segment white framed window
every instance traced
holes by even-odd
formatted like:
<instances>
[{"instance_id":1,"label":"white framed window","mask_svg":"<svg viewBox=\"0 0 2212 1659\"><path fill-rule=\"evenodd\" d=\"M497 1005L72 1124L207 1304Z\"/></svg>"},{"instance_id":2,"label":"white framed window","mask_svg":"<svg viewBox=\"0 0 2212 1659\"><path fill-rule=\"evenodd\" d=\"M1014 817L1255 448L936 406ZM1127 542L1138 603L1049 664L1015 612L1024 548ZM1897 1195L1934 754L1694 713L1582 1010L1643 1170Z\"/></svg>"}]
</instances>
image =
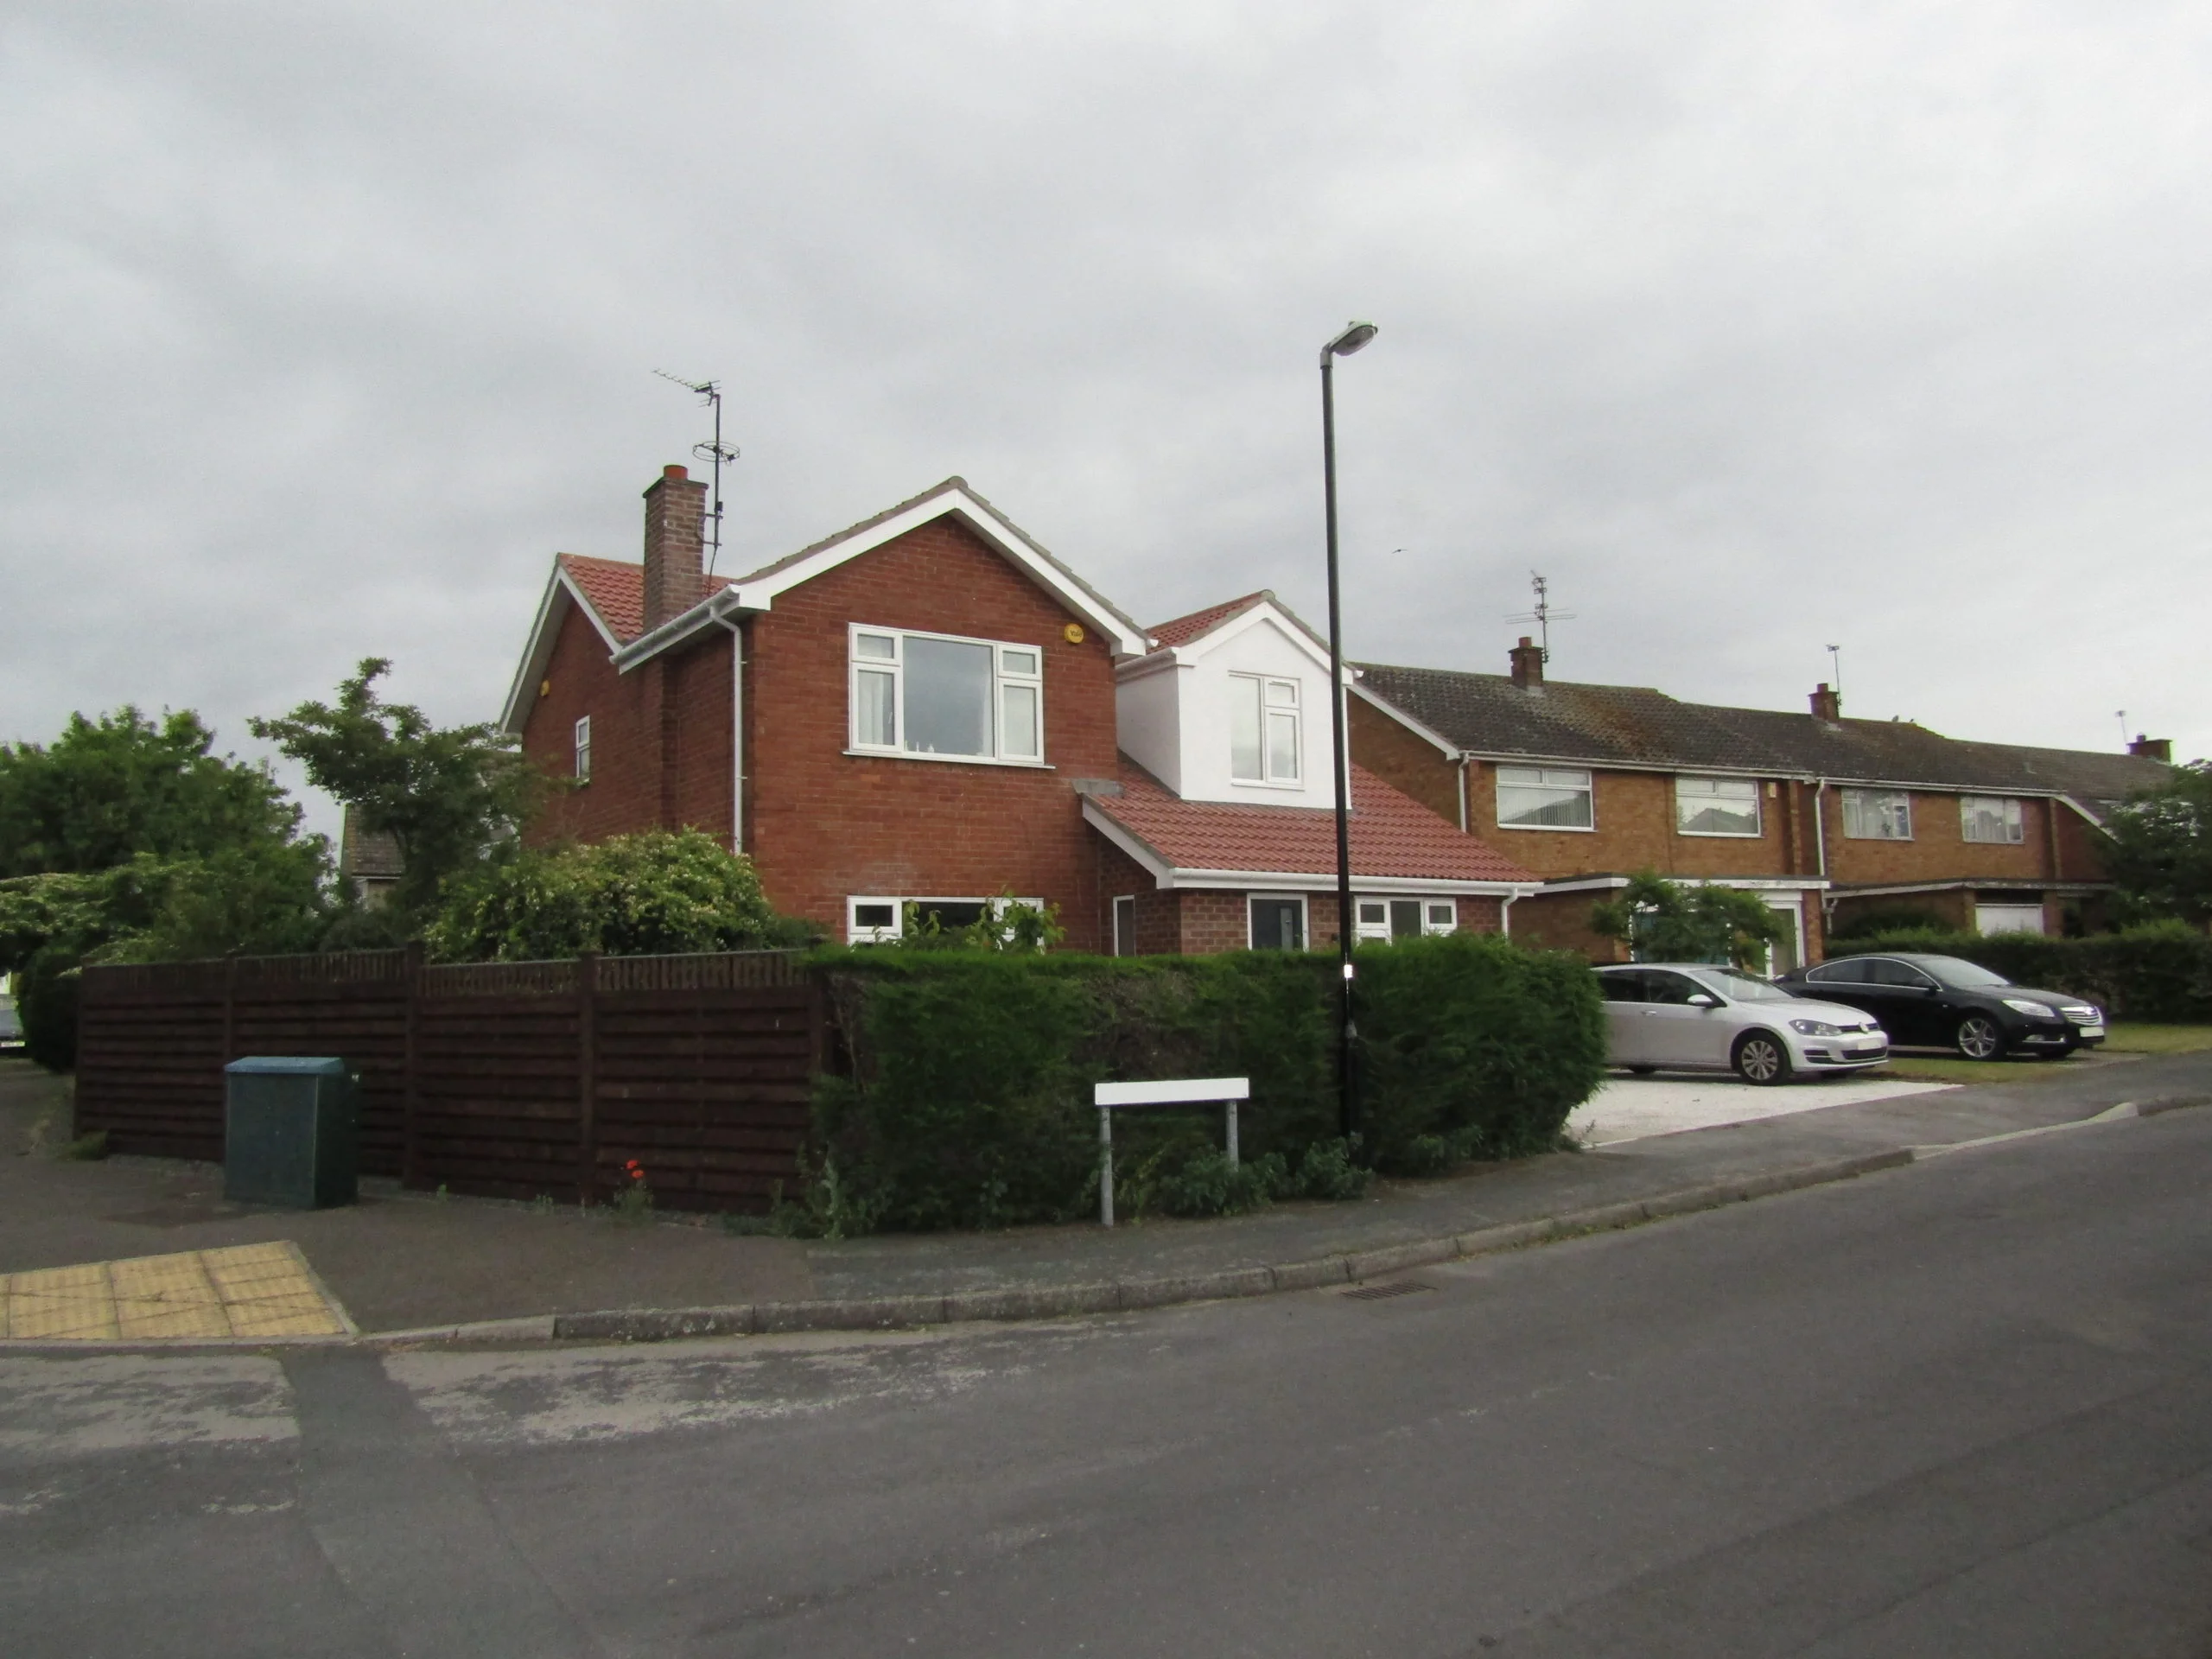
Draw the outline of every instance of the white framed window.
<instances>
[{"instance_id":1,"label":"white framed window","mask_svg":"<svg viewBox=\"0 0 2212 1659\"><path fill-rule=\"evenodd\" d=\"M1297 681L1234 673L1230 677L1230 772L1234 781L1292 785L1301 780L1300 689Z\"/></svg>"},{"instance_id":2,"label":"white framed window","mask_svg":"<svg viewBox=\"0 0 2212 1659\"><path fill-rule=\"evenodd\" d=\"M997 915L1012 903L1042 910L1045 901L1038 898L915 896L912 895L850 895L848 899L847 942L853 944L886 943L903 937L909 906L918 917L934 916L940 926L948 931L973 925L988 916Z\"/></svg>"},{"instance_id":3,"label":"white framed window","mask_svg":"<svg viewBox=\"0 0 2212 1659\"><path fill-rule=\"evenodd\" d=\"M592 734L590 715L577 718L574 727L574 775L579 782L588 782L591 776L592 755Z\"/></svg>"},{"instance_id":4,"label":"white framed window","mask_svg":"<svg viewBox=\"0 0 2212 1659\"><path fill-rule=\"evenodd\" d=\"M1847 788L1841 791L1844 835L1848 838L1907 841L1913 840L1910 798L1906 792Z\"/></svg>"},{"instance_id":5,"label":"white framed window","mask_svg":"<svg viewBox=\"0 0 2212 1659\"><path fill-rule=\"evenodd\" d=\"M1585 770L1510 766L1499 766L1497 776L1497 819L1500 829L1593 830L1594 818L1592 773Z\"/></svg>"},{"instance_id":6,"label":"white framed window","mask_svg":"<svg viewBox=\"0 0 2212 1659\"><path fill-rule=\"evenodd\" d=\"M1962 796L1960 801L1962 840L1971 842L2023 844L2024 837L2022 802L2018 798Z\"/></svg>"},{"instance_id":7,"label":"white framed window","mask_svg":"<svg viewBox=\"0 0 2212 1659\"><path fill-rule=\"evenodd\" d=\"M1684 776L1675 779L1677 832L1686 836L1758 837L1762 830L1758 786L1756 780Z\"/></svg>"},{"instance_id":8,"label":"white framed window","mask_svg":"<svg viewBox=\"0 0 2212 1659\"><path fill-rule=\"evenodd\" d=\"M1355 899L1355 937L1357 940L1382 942L1452 932L1457 930L1456 901L1449 899L1386 899L1362 897Z\"/></svg>"},{"instance_id":9,"label":"white framed window","mask_svg":"<svg viewBox=\"0 0 2212 1659\"><path fill-rule=\"evenodd\" d=\"M1043 765L1042 650L1039 646L854 625L849 631L849 743L854 751L922 758Z\"/></svg>"},{"instance_id":10,"label":"white framed window","mask_svg":"<svg viewBox=\"0 0 2212 1659\"><path fill-rule=\"evenodd\" d=\"M1248 944L1253 950L1275 949L1300 951L1306 948L1306 901L1303 895L1252 894L1248 897Z\"/></svg>"},{"instance_id":11,"label":"white framed window","mask_svg":"<svg viewBox=\"0 0 2212 1659\"><path fill-rule=\"evenodd\" d=\"M1133 894L1116 896L1112 901L1112 954L1117 957L1133 957L1138 954L1136 940L1136 897Z\"/></svg>"}]
</instances>

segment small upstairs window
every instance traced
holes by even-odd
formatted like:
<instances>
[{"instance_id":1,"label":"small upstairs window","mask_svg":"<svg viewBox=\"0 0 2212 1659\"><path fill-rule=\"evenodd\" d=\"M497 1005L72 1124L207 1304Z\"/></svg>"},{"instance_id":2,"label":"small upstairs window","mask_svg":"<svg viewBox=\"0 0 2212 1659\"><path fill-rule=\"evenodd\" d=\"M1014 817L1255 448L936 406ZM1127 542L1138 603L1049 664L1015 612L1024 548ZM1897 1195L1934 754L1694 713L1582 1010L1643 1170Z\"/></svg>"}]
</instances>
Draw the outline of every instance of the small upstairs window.
<instances>
[{"instance_id":1,"label":"small upstairs window","mask_svg":"<svg viewBox=\"0 0 2212 1659\"><path fill-rule=\"evenodd\" d=\"M1594 828L1592 773L1586 770L1509 766L1499 766L1497 776L1497 817L1499 828L1537 830L1591 830Z\"/></svg>"},{"instance_id":2,"label":"small upstairs window","mask_svg":"<svg viewBox=\"0 0 2212 1659\"><path fill-rule=\"evenodd\" d=\"M1760 805L1758 784L1751 779L1680 777L1675 781L1677 829L1680 835L1755 837L1761 834Z\"/></svg>"},{"instance_id":3,"label":"small upstairs window","mask_svg":"<svg viewBox=\"0 0 2212 1659\"><path fill-rule=\"evenodd\" d=\"M1965 796L1961 798L1961 837L1965 842L2021 844L2024 839L2022 802L2016 798Z\"/></svg>"},{"instance_id":4,"label":"small upstairs window","mask_svg":"<svg viewBox=\"0 0 2212 1659\"><path fill-rule=\"evenodd\" d=\"M1909 841L1913 839L1910 797L1904 791L1846 789L1841 791L1844 834L1848 838Z\"/></svg>"},{"instance_id":5,"label":"small upstairs window","mask_svg":"<svg viewBox=\"0 0 2212 1659\"><path fill-rule=\"evenodd\" d=\"M577 719L574 728L574 775L579 782L588 782L591 776L592 745L591 718L588 715Z\"/></svg>"},{"instance_id":6,"label":"small upstairs window","mask_svg":"<svg viewBox=\"0 0 2212 1659\"><path fill-rule=\"evenodd\" d=\"M1300 782L1301 752L1298 683L1293 680L1232 674L1230 680L1231 704L1230 736L1231 779L1240 782L1289 785Z\"/></svg>"}]
</instances>

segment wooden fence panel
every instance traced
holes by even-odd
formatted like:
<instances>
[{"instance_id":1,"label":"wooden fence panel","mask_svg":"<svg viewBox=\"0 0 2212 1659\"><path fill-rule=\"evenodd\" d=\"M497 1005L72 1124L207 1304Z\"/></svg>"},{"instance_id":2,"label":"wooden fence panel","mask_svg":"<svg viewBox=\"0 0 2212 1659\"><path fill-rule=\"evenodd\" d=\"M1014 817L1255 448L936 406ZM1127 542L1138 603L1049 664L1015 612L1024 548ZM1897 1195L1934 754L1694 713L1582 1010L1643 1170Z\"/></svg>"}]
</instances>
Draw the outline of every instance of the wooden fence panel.
<instances>
[{"instance_id":1,"label":"wooden fence panel","mask_svg":"<svg viewBox=\"0 0 2212 1659\"><path fill-rule=\"evenodd\" d=\"M401 1175L409 1185L493 1196L603 1198L620 1185L626 1160L643 1164L658 1202L671 1208L758 1211L795 1186L823 1029L818 986L786 952L425 967L410 952L389 952L87 969L81 1002L77 1128L106 1130L117 1152L220 1160L224 1063L248 1054L336 1054L360 1077L364 1173Z\"/></svg>"}]
</instances>

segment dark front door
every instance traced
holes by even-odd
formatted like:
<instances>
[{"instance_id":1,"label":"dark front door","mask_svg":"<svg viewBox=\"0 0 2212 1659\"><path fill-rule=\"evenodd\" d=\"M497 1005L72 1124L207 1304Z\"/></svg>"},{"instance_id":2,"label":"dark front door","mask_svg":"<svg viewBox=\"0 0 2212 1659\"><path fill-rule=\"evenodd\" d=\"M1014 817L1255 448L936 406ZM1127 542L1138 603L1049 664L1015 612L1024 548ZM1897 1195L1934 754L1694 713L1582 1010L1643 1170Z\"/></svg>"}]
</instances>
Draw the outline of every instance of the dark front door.
<instances>
[{"instance_id":1,"label":"dark front door","mask_svg":"<svg viewBox=\"0 0 2212 1659\"><path fill-rule=\"evenodd\" d=\"M1421 937L1423 931L1421 900L1391 900L1389 906L1390 931L1393 941Z\"/></svg>"},{"instance_id":2,"label":"dark front door","mask_svg":"<svg viewBox=\"0 0 2212 1659\"><path fill-rule=\"evenodd\" d=\"M1294 898L1254 898L1249 900L1252 948L1301 950L1305 948L1305 919L1303 901Z\"/></svg>"}]
</instances>

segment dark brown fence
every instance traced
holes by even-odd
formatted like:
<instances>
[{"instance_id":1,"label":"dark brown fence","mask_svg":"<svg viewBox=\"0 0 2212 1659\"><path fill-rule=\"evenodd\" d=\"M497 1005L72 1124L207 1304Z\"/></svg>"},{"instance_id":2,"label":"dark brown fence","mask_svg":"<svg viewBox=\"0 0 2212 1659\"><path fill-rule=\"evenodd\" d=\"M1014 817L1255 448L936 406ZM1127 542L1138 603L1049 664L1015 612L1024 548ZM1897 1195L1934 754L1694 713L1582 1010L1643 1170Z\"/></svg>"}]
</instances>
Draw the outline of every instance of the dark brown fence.
<instances>
[{"instance_id":1,"label":"dark brown fence","mask_svg":"<svg viewBox=\"0 0 2212 1659\"><path fill-rule=\"evenodd\" d=\"M80 995L77 1130L105 1130L114 1151L219 1160L223 1154L223 1065L245 1055L338 1055L361 1077L361 1167L414 1186L497 1196L605 1197L632 1158L644 1166L658 1202L677 1208L759 1211L795 1183L813 1074L823 1062L823 1007L819 988L791 955L778 952L428 967L406 951L86 968Z\"/></svg>"}]
</instances>

